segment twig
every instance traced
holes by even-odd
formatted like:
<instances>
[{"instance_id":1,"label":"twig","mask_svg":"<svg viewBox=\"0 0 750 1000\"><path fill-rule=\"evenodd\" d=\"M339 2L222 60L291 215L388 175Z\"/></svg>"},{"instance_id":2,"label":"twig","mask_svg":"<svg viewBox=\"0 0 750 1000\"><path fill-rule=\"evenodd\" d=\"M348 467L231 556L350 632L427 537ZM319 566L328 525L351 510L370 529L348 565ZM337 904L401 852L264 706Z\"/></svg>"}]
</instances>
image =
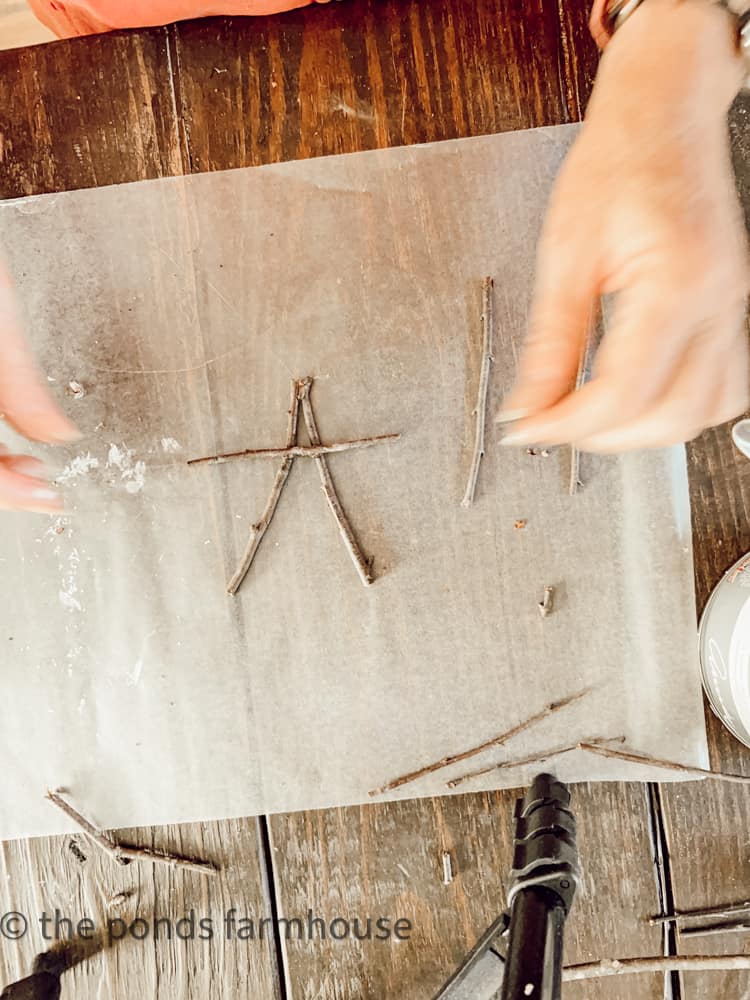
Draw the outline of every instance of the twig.
<instances>
[{"instance_id":1,"label":"twig","mask_svg":"<svg viewBox=\"0 0 750 1000\"><path fill-rule=\"evenodd\" d=\"M578 744L578 748L604 757L616 759L693 776L699 778L711 778L730 783L750 785L750 777L727 772L715 771L710 770L652 757L632 751L619 750L590 742L583 742Z\"/></svg>"},{"instance_id":2,"label":"twig","mask_svg":"<svg viewBox=\"0 0 750 1000\"><path fill-rule=\"evenodd\" d=\"M750 922L747 920L737 920L694 926L679 929L680 938L690 938L702 936L713 936L728 933L745 932L750 931Z\"/></svg>"},{"instance_id":3,"label":"twig","mask_svg":"<svg viewBox=\"0 0 750 1000\"><path fill-rule=\"evenodd\" d=\"M570 966L563 968L563 981L567 982L588 980L611 976L646 973L662 973L672 971L714 971L750 969L750 955L702 956L659 956L614 960L608 959L597 962Z\"/></svg>"},{"instance_id":4,"label":"twig","mask_svg":"<svg viewBox=\"0 0 750 1000\"><path fill-rule=\"evenodd\" d=\"M368 587L374 580L370 561L366 560L360 548L338 497L324 454L319 454L314 459L329 506L337 522L341 536L348 550L363 584ZM300 402L310 442L313 447L321 447L321 442L309 395L312 379L308 378L301 382Z\"/></svg>"},{"instance_id":5,"label":"twig","mask_svg":"<svg viewBox=\"0 0 750 1000\"><path fill-rule=\"evenodd\" d=\"M541 617L546 618L551 613L553 609L554 587L550 586L544 586L543 599L538 605Z\"/></svg>"},{"instance_id":6,"label":"twig","mask_svg":"<svg viewBox=\"0 0 750 1000\"><path fill-rule=\"evenodd\" d=\"M99 847L119 864L124 866L132 861L159 862L209 875L216 875L220 870L211 863L187 858L177 855L148 848L117 844L109 835L98 829L57 793L48 791L45 797L64 813Z\"/></svg>"},{"instance_id":7,"label":"twig","mask_svg":"<svg viewBox=\"0 0 750 1000\"><path fill-rule=\"evenodd\" d=\"M590 360L590 352L593 340L593 332L594 320L592 307L589 318L589 322L580 354L575 386L575 392L579 391L586 382ZM569 496L575 495L581 485L580 476L580 450L573 444L571 448L571 461L569 485Z\"/></svg>"},{"instance_id":8,"label":"twig","mask_svg":"<svg viewBox=\"0 0 750 1000\"><path fill-rule=\"evenodd\" d=\"M370 791L369 795L374 796L386 793L427 775L480 754L493 747L500 746L529 728L584 697L592 689L588 688L573 695L548 705L543 709L505 732L469 749L453 755L446 756L435 762L398 777L381 787Z\"/></svg>"},{"instance_id":9,"label":"twig","mask_svg":"<svg viewBox=\"0 0 750 1000\"><path fill-rule=\"evenodd\" d=\"M294 458L291 454L286 456L277 471L270 495L260 520L252 526L249 542L238 567L227 586L227 591L231 596L236 594L250 568L267 529L273 517L284 487L292 467ZM300 389L304 381L295 379L292 383L286 441L288 449L295 444L297 437Z\"/></svg>"},{"instance_id":10,"label":"twig","mask_svg":"<svg viewBox=\"0 0 750 1000\"><path fill-rule=\"evenodd\" d=\"M579 743L574 743L532 754L526 757L505 761L462 775L447 782L447 787L454 788L467 781L500 770L513 769L535 763L540 763L552 758L572 752L580 748ZM587 742L592 745L616 741L624 741L625 737L607 738L594 737Z\"/></svg>"},{"instance_id":11,"label":"twig","mask_svg":"<svg viewBox=\"0 0 750 1000\"><path fill-rule=\"evenodd\" d=\"M452 860L450 852L444 851L442 854L443 876L443 885L450 885L453 881L453 877Z\"/></svg>"},{"instance_id":12,"label":"twig","mask_svg":"<svg viewBox=\"0 0 750 1000\"><path fill-rule=\"evenodd\" d=\"M242 451L203 457L189 460L186 465L213 464L223 464L231 460L246 458L282 458L291 457L314 458L327 454L364 449L388 441L394 441L400 438L401 434L385 434L376 436L333 443L328 445L310 446L293 445L282 448L254 449L247 449Z\"/></svg>"},{"instance_id":13,"label":"twig","mask_svg":"<svg viewBox=\"0 0 750 1000\"><path fill-rule=\"evenodd\" d=\"M738 904L724 905L676 912L669 914L649 917L649 924L654 925L712 917L732 917L744 914L750 915L750 900Z\"/></svg>"},{"instance_id":14,"label":"twig","mask_svg":"<svg viewBox=\"0 0 750 1000\"><path fill-rule=\"evenodd\" d=\"M482 287L482 358L475 416L475 441L467 487L461 505L466 508L473 504L481 459L485 452L485 429L487 400L489 384L490 368L493 358L494 323L492 293L494 284L492 277L485 277Z\"/></svg>"}]
</instances>

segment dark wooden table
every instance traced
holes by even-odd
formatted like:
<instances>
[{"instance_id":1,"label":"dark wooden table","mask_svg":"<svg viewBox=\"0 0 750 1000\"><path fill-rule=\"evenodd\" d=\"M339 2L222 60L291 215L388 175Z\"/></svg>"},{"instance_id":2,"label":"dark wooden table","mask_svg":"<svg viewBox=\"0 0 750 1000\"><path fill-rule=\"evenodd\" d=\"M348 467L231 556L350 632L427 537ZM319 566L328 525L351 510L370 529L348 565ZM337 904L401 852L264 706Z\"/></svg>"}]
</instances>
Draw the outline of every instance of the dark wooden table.
<instances>
[{"instance_id":1,"label":"dark wooden table","mask_svg":"<svg viewBox=\"0 0 750 1000\"><path fill-rule=\"evenodd\" d=\"M433 0L350 0L269 19L216 19L0 53L0 195L5 198L575 121L581 118L598 60L586 29L588 0ZM211 914L217 921L233 905L241 915L379 916L408 917L415 930L403 943L331 941L304 943L277 936L261 941L125 941L71 973L64 996L189 997L320 1000L428 1000L504 903L513 793L495 793L127 832L124 837L213 857L228 867L222 879L209 885L198 876L117 868L79 839L54 838L1 845L0 907L36 914L57 908L79 916ZM668 904L683 908L749 898L750 796L745 788L707 784L580 786L575 794L586 879L568 928L567 962L660 953L662 936L643 919ZM750 464L737 457L724 428L705 434L689 451L699 609L726 566L750 548ZM666 995L660 975L570 985L565 1000L659 999ZM750 997L750 974L674 976L673 998ZM713 766L750 773L750 754L707 714ZM31 933L23 941L2 945L0 977L5 983L24 974L41 941ZM713 940L712 949L748 951L746 937ZM456 878L444 886L441 857L450 850ZM709 951L707 942L671 942L684 952Z\"/></svg>"}]
</instances>

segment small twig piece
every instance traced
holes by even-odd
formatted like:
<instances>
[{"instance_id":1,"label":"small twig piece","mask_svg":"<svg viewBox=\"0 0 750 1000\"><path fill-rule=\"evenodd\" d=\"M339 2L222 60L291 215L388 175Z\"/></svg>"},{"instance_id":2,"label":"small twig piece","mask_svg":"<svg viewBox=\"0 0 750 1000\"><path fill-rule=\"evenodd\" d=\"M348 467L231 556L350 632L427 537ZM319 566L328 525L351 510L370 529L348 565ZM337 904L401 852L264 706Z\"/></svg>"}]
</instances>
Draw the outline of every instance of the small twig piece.
<instances>
[{"instance_id":1,"label":"small twig piece","mask_svg":"<svg viewBox=\"0 0 750 1000\"><path fill-rule=\"evenodd\" d=\"M247 449L242 451L203 457L189 460L186 465L213 464L223 464L231 460L247 458L283 458L290 457L315 458L322 455L362 449L371 447L387 441L394 441L400 438L401 434L386 434L376 436L333 443L327 445L311 446L293 445L282 448L254 449Z\"/></svg>"},{"instance_id":2,"label":"small twig piece","mask_svg":"<svg viewBox=\"0 0 750 1000\"><path fill-rule=\"evenodd\" d=\"M363 584L367 586L373 582L374 578L370 561L366 560L355 537L350 524L341 504L332 479L325 455L320 453L314 459L329 506L337 522L341 536L348 550ZM321 447L321 442L309 394L313 379L309 378L301 381L300 401L310 443L314 447Z\"/></svg>"},{"instance_id":3,"label":"small twig piece","mask_svg":"<svg viewBox=\"0 0 750 1000\"><path fill-rule=\"evenodd\" d=\"M504 761L463 775L446 782L447 787L454 788L465 782L499 770L514 769L531 764L541 763L553 757L557 757L579 749L579 743L574 743L534 753L526 757ZM588 740L588 744L595 745L617 741L624 742L625 737L608 738L600 737L595 737Z\"/></svg>"},{"instance_id":4,"label":"small twig piece","mask_svg":"<svg viewBox=\"0 0 750 1000\"><path fill-rule=\"evenodd\" d=\"M553 611L554 587L550 586L544 586L543 599L538 605L541 617L545 618Z\"/></svg>"},{"instance_id":5,"label":"small twig piece","mask_svg":"<svg viewBox=\"0 0 750 1000\"><path fill-rule=\"evenodd\" d=\"M480 754L490 748L502 745L534 725L579 700L589 693L590 687L562 700L548 704L545 708L503 733L460 753L446 756L435 762L396 778L381 787L370 791L369 796L376 796L396 789L425 776Z\"/></svg>"},{"instance_id":6,"label":"small twig piece","mask_svg":"<svg viewBox=\"0 0 750 1000\"><path fill-rule=\"evenodd\" d=\"M750 785L750 776L710 770L652 757L647 755L631 751L619 750L590 742L578 743L578 748L604 757L611 758L689 775L698 778L711 778L730 783Z\"/></svg>"},{"instance_id":7,"label":"small twig piece","mask_svg":"<svg viewBox=\"0 0 750 1000\"><path fill-rule=\"evenodd\" d=\"M248 544L237 569L227 585L227 591L231 596L236 594L251 566L263 538L275 513L278 503L292 467L294 459L292 455L287 454L277 471L269 498L259 521L253 524ZM288 450L295 444L297 437L300 386L303 380L296 379L292 381L286 441Z\"/></svg>"},{"instance_id":8,"label":"small twig piece","mask_svg":"<svg viewBox=\"0 0 750 1000\"><path fill-rule=\"evenodd\" d=\"M443 873L443 885L450 885L453 880L452 860L451 855L448 851L444 851L442 855Z\"/></svg>"},{"instance_id":9,"label":"small twig piece","mask_svg":"<svg viewBox=\"0 0 750 1000\"><path fill-rule=\"evenodd\" d=\"M64 813L99 847L123 867L132 861L159 862L209 875L217 875L219 870L213 863L190 859L177 855L148 848L117 844L108 834L98 829L57 793L48 791L45 797Z\"/></svg>"},{"instance_id":10,"label":"small twig piece","mask_svg":"<svg viewBox=\"0 0 750 1000\"><path fill-rule=\"evenodd\" d=\"M735 904L730 904L691 910L680 911L670 914L649 917L649 925L658 925L675 922L697 920L710 917L720 917L729 918L745 914L750 915L750 900Z\"/></svg>"},{"instance_id":11,"label":"small twig piece","mask_svg":"<svg viewBox=\"0 0 750 1000\"><path fill-rule=\"evenodd\" d=\"M493 310L493 290L494 282L491 277L485 277L482 287L482 357L475 415L475 438L469 477L465 493L461 503L464 508L473 505L481 459L485 452L485 431L487 400L489 385L490 367L493 360L494 321Z\"/></svg>"},{"instance_id":12,"label":"small twig piece","mask_svg":"<svg viewBox=\"0 0 750 1000\"><path fill-rule=\"evenodd\" d=\"M593 342L594 312L592 307L589 317L589 322L584 341L581 348L575 386L576 393L582 388L588 376L591 347ZM582 484L580 480L580 451L575 445L571 445L571 462L569 484L569 496L575 495Z\"/></svg>"},{"instance_id":13,"label":"small twig piece","mask_svg":"<svg viewBox=\"0 0 750 1000\"><path fill-rule=\"evenodd\" d=\"M702 936L714 936L729 933L746 932L750 931L750 922L747 920L736 920L679 928L679 935L683 938L690 938Z\"/></svg>"},{"instance_id":14,"label":"small twig piece","mask_svg":"<svg viewBox=\"0 0 750 1000\"><path fill-rule=\"evenodd\" d=\"M728 955L724 956L658 956L615 960L607 959L597 962L564 967L562 977L564 982L581 981L620 975L648 973L663 973L673 971L717 971L750 969L750 955Z\"/></svg>"}]
</instances>

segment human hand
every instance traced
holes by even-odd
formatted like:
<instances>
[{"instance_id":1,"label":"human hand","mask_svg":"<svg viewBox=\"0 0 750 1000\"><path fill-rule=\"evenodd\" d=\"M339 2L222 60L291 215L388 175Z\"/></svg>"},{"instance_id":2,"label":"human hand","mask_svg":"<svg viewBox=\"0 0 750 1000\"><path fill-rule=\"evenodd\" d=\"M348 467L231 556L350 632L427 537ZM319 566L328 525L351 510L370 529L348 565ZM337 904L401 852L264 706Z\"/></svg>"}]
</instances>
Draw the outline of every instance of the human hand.
<instances>
[{"instance_id":1,"label":"human hand","mask_svg":"<svg viewBox=\"0 0 750 1000\"><path fill-rule=\"evenodd\" d=\"M5 422L27 438L50 443L59 443L75 440L79 435L75 428L61 412L42 383L19 326L13 289L9 278L0 265L0 414ZM60 497L44 479L44 464L26 455L12 454L0 446L0 509L23 510L51 513L61 510Z\"/></svg>"},{"instance_id":2,"label":"human hand","mask_svg":"<svg viewBox=\"0 0 750 1000\"><path fill-rule=\"evenodd\" d=\"M650 0L635 12L607 46L584 125L556 184L539 247L537 278L530 327L518 383L504 403L499 420L519 420L503 440L509 445L573 443L584 450L609 451L670 445L685 440L742 412L748 405L748 351L745 314L748 279L746 239L736 194L728 145L726 112L743 78L731 19L717 7L674 0ZM577 392L572 390L592 311L600 295L616 293L614 317L598 351L591 381Z\"/></svg>"}]
</instances>

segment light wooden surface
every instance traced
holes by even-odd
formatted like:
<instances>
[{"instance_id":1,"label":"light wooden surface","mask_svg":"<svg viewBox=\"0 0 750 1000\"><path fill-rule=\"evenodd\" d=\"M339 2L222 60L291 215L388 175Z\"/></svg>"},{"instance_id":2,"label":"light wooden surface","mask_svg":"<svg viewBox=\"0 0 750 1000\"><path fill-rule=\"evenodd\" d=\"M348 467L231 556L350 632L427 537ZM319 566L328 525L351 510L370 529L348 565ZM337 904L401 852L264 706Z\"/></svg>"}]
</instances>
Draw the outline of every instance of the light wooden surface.
<instances>
[{"instance_id":1,"label":"light wooden surface","mask_svg":"<svg viewBox=\"0 0 750 1000\"><path fill-rule=\"evenodd\" d=\"M54 34L38 21L24 0L0 0L0 49L9 49L37 44L53 40Z\"/></svg>"},{"instance_id":2,"label":"light wooden surface","mask_svg":"<svg viewBox=\"0 0 750 1000\"><path fill-rule=\"evenodd\" d=\"M6 197L548 124L580 118L598 58L586 30L588 0L441 0L349 0L266 20L214 20L4 53L0 58L0 194ZM511 795L477 796L273 817L266 873L281 911L319 907L333 915L341 905L364 914L403 907L419 917L418 946L301 946L278 940L285 981L273 994L273 963L253 967L242 987L225 984L221 972L238 960L226 951L218 956L210 989L174 943L159 951L160 968L171 970L157 996L282 997L298 1000L423 1000L503 905L503 883L509 863L508 830ZM657 905L650 832L654 811L640 786L581 788L575 801L587 875L568 934L568 956L595 958L659 950L654 934L641 920ZM749 898L747 819L742 792L693 784L661 789L673 893L679 905ZM700 603L726 566L750 547L750 466L735 458L725 428L702 437L691 449L696 566ZM91 880L72 866L59 867L59 841L5 846L10 905L31 903L44 880L56 879L50 899L76 897ZM155 961L152 950L122 948L96 961L107 964L111 996L154 995L141 989L144 962ZM742 999L750 986L750 976L683 976L679 1000ZM659 976L591 984L570 998L664 997ZM210 823L220 852L235 850L224 838L245 840L240 850L249 883L262 881L252 870L254 820L231 826ZM739 769L750 757L719 726L710 721L713 764ZM97 997L97 978L83 970L65 996ZM453 886L442 885L440 854L451 849L457 874ZM6 944L3 951L8 976L20 970L24 956ZM239 908L256 890L252 884L223 893ZM109 866L101 865L96 899L115 884ZM173 914L184 901L170 902L165 888L162 903Z\"/></svg>"},{"instance_id":3,"label":"light wooden surface","mask_svg":"<svg viewBox=\"0 0 750 1000\"><path fill-rule=\"evenodd\" d=\"M55 931L55 911L77 924L82 919L92 920L92 948L111 920L113 943L63 976L63 997L109 997L115 1000L136 997L211 998L250 997L259 1000L275 1000L279 996L275 944L272 937L265 940L225 940L225 915L231 907L259 922L269 911L263 876L263 857L256 819L163 828L156 832L140 829L122 831L121 842L154 847L212 861L224 870L216 877L137 863L122 868L81 836L46 838L4 843L0 855L0 928L3 914L18 910L28 921L28 932L20 941L4 941L0 950L0 982L9 983L29 974L34 954L56 947L56 942L43 939L40 919L47 913L46 937L65 939L68 931L62 922ZM214 939L201 939L200 919L212 921L202 929ZM171 920L171 932L165 923L154 925L161 916ZM130 934L116 919L134 928ZM191 911L195 919L195 931L190 924Z\"/></svg>"},{"instance_id":4,"label":"light wooden surface","mask_svg":"<svg viewBox=\"0 0 750 1000\"><path fill-rule=\"evenodd\" d=\"M395 946L381 942L325 942L313 951L308 943L281 942L295 998L430 1000L486 928L505 907L509 858L512 854L512 811L515 794L501 792L271 817L273 857L285 860L276 867L276 880L280 912L291 914L310 907L329 918L340 913L385 913L410 919L414 929L410 939ZM566 931L565 960L570 963L594 960L606 955L630 956L659 953L660 933L642 920L657 904L647 823L644 785L591 785L576 787L575 800L585 881ZM565 1000L630 1000L636 995L645 1000L660 1000L663 994L660 977L642 976L604 983L577 983L566 986ZM451 854L453 882L444 885L442 858L444 850Z\"/></svg>"}]
</instances>

